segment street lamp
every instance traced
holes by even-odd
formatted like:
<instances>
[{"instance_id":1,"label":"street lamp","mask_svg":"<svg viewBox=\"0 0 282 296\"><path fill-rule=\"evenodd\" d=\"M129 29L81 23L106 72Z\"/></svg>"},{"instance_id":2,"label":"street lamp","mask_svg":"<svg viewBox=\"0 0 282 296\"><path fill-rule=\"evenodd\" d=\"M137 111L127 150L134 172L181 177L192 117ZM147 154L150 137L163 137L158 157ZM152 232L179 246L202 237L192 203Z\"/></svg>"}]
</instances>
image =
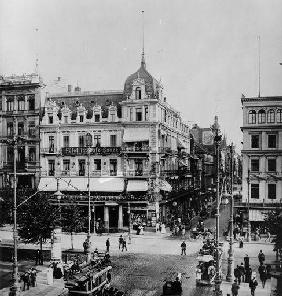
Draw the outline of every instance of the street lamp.
<instances>
[{"instance_id":1,"label":"street lamp","mask_svg":"<svg viewBox=\"0 0 282 296\"><path fill-rule=\"evenodd\" d=\"M247 224L248 222L247 227L247 239L249 243L251 240L251 232L250 215L250 171L248 168L247 184L248 188L247 189L247 210L248 212L247 217L248 217Z\"/></svg>"},{"instance_id":2,"label":"street lamp","mask_svg":"<svg viewBox=\"0 0 282 296\"><path fill-rule=\"evenodd\" d=\"M216 161L216 215L215 213L216 221L216 225L215 242L216 254L215 252L216 265L215 269L216 269L215 281L215 286L214 295L217 296L222 295L222 292L220 288L221 283L220 266L219 242L219 212L220 200L219 196L220 192L219 187L219 169L220 147L219 149L221 139L221 135L219 135L219 129L218 118L216 115L214 123L211 128L214 134L215 151Z\"/></svg>"},{"instance_id":3,"label":"street lamp","mask_svg":"<svg viewBox=\"0 0 282 296\"><path fill-rule=\"evenodd\" d=\"M234 260L233 249L233 213L234 209L233 190L233 144L231 144L229 148L230 148L230 232L229 247L228 266L227 274L226 279L227 281L232 282L233 280Z\"/></svg>"}]
</instances>

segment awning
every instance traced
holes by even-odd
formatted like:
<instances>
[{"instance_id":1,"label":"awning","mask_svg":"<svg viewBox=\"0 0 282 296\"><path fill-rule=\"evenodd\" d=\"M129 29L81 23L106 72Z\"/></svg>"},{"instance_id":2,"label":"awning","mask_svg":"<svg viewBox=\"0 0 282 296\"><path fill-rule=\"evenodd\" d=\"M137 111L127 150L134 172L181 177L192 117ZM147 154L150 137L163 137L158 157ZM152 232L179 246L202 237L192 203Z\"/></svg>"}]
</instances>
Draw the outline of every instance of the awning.
<instances>
[{"instance_id":1,"label":"awning","mask_svg":"<svg viewBox=\"0 0 282 296\"><path fill-rule=\"evenodd\" d=\"M124 178L119 178L109 177L107 178L100 177L96 178L90 178L90 191L101 192L123 192L124 188ZM88 191L88 177L75 177L71 178L59 178L59 191ZM57 191L57 179L53 177L47 177L45 178L41 178L38 189L41 191Z\"/></svg>"},{"instance_id":2,"label":"awning","mask_svg":"<svg viewBox=\"0 0 282 296\"><path fill-rule=\"evenodd\" d=\"M127 128L124 130L123 141L126 142L136 142L145 141L149 141L150 132L149 127L145 128Z\"/></svg>"},{"instance_id":3,"label":"awning","mask_svg":"<svg viewBox=\"0 0 282 296\"><path fill-rule=\"evenodd\" d=\"M264 221L266 214L265 216L265 211L263 212L260 210L258 210L250 209L249 214L249 220L252 221Z\"/></svg>"},{"instance_id":4,"label":"awning","mask_svg":"<svg viewBox=\"0 0 282 296\"><path fill-rule=\"evenodd\" d=\"M172 190L172 186L165 180L159 180L159 182L158 186L160 190L171 192Z\"/></svg>"},{"instance_id":5,"label":"awning","mask_svg":"<svg viewBox=\"0 0 282 296\"><path fill-rule=\"evenodd\" d=\"M148 191L148 182L144 180L128 180L127 191L128 192L147 191Z\"/></svg>"}]
</instances>

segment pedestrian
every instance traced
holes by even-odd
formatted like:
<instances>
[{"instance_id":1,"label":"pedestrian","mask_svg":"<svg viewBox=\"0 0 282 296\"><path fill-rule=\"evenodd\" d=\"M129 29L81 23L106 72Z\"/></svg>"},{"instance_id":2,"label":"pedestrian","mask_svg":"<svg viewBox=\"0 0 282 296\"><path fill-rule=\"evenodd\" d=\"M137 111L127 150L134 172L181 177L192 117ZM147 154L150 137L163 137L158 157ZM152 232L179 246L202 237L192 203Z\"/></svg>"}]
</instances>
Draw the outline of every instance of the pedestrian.
<instances>
[{"instance_id":1,"label":"pedestrian","mask_svg":"<svg viewBox=\"0 0 282 296\"><path fill-rule=\"evenodd\" d=\"M239 238L239 248L243 248L243 238Z\"/></svg>"},{"instance_id":2,"label":"pedestrian","mask_svg":"<svg viewBox=\"0 0 282 296\"><path fill-rule=\"evenodd\" d=\"M109 237L106 241L106 251L109 252L110 246L110 242Z\"/></svg>"},{"instance_id":3,"label":"pedestrian","mask_svg":"<svg viewBox=\"0 0 282 296\"><path fill-rule=\"evenodd\" d=\"M251 291L251 295L254 296L255 296L255 291L258 284L255 277L253 277L250 282L249 285L249 287Z\"/></svg>"},{"instance_id":4,"label":"pedestrian","mask_svg":"<svg viewBox=\"0 0 282 296\"><path fill-rule=\"evenodd\" d=\"M122 253L124 250L124 248L127 252L127 243L125 238L123 239L122 248Z\"/></svg>"},{"instance_id":5,"label":"pedestrian","mask_svg":"<svg viewBox=\"0 0 282 296\"><path fill-rule=\"evenodd\" d=\"M186 237L185 236L186 230L185 231L185 226L183 224L182 231L182 238Z\"/></svg>"},{"instance_id":6,"label":"pedestrian","mask_svg":"<svg viewBox=\"0 0 282 296\"><path fill-rule=\"evenodd\" d=\"M244 258L244 265L246 271L249 267L249 257L247 253L246 256Z\"/></svg>"},{"instance_id":7,"label":"pedestrian","mask_svg":"<svg viewBox=\"0 0 282 296\"><path fill-rule=\"evenodd\" d=\"M237 296L238 295L238 291L240 288L240 286L238 284L236 279L235 279L233 284L232 285L231 289L232 295L233 296Z\"/></svg>"},{"instance_id":8,"label":"pedestrian","mask_svg":"<svg viewBox=\"0 0 282 296\"><path fill-rule=\"evenodd\" d=\"M34 287L36 286L36 278L37 274L35 268L32 268L31 271L30 276L31 282L31 286Z\"/></svg>"},{"instance_id":9,"label":"pedestrian","mask_svg":"<svg viewBox=\"0 0 282 296\"><path fill-rule=\"evenodd\" d=\"M23 276L23 280L24 284L23 291L25 291L26 286L28 291L29 290L30 284L30 275L28 271L26 271Z\"/></svg>"},{"instance_id":10,"label":"pedestrian","mask_svg":"<svg viewBox=\"0 0 282 296\"><path fill-rule=\"evenodd\" d=\"M263 263L265 260L265 256L263 252L262 251L261 249L258 255L259 263L262 264L263 264Z\"/></svg>"},{"instance_id":11,"label":"pedestrian","mask_svg":"<svg viewBox=\"0 0 282 296\"><path fill-rule=\"evenodd\" d=\"M246 271L245 276L245 282L248 283L251 281L252 271L253 270L249 267L245 269L245 273Z\"/></svg>"},{"instance_id":12,"label":"pedestrian","mask_svg":"<svg viewBox=\"0 0 282 296\"><path fill-rule=\"evenodd\" d=\"M240 272L241 277L240 277L242 282L246 281L245 280L245 270L244 265L242 262L241 264L238 268Z\"/></svg>"},{"instance_id":13,"label":"pedestrian","mask_svg":"<svg viewBox=\"0 0 282 296\"><path fill-rule=\"evenodd\" d=\"M41 250L37 249L35 259L35 265L41 264L40 263L40 251Z\"/></svg>"},{"instance_id":14,"label":"pedestrian","mask_svg":"<svg viewBox=\"0 0 282 296\"><path fill-rule=\"evenodd\" d=\"M262 283L262 286L264 289L265 285L267 279L267 275L266 266L262 264L261 264L258 269L260 275L260 279Z\"/></svg>"},{"instance_id":15,"label":"pedestrian","mask_svg":"<svg viewBox=\"0 0 282 296\"><path fill-rule=\"evenodd\" d=\"M162 223L161 226L161 233L164 234L166 233L166 227L164 223Z\"/></svg>"},{"instance_id":16,"label":"pedestrian","mask_svg":"<svg viewBox=\"0 0 282 296\"><path fill-rule=\"evenodd\" d=\"M123 239L122 235L120 235L119 240L119 250L123 245Z\"/></svg>"},{"instance_id":17,"label":"pedestrian","mask_svg":"<svg viewBox=\"0 0 282 296\"><path fill-rule=\"evenodd\" d=\"M186 244L184 240L181 245L181 255L186 255Z\"/></svg>"},{"instance_id":18,"label":"pedestrian","mask_svg":"<svg viewBox=\"0 0 282 296\"><path fill-rule=\"evenodd\" d=\"M269 231L268 230L266 234L267 236L267 237L265 241L266 242L271 242L271 235Z\"/></svg>"},{"instance_id":19,"label":"pedestrian","mask_svg":"<svg viewBox=\"0 0 282 296\"><path fill-rule=\"evenodd\" d=\"M157 222L155 228L157 234L159 232L159 228L160 226L159 222Z\"/></svg>"},{"instance_id":20,"label":"pedestrian","mask_svg":"<svg viewBox=\"0 0 282 296\"><path fill-rule=\"evenodd\" d=\"M234 275L237 280L237 281L240 286L241 280L241 273L239 269L239 268L238 264L237 266L234 270Z\"/></svg>"},{"instance_id":21,"label":"pedestrian","mask_svg":"<svg viewBox=\"0 0 282 296\"><path fill-rule=\"evenodd\" d=\"M270 279L271 277L270 273L271 271L271 265L269 264L267 264L266 267L267 278Z\"/></svg>"}]
</instances>

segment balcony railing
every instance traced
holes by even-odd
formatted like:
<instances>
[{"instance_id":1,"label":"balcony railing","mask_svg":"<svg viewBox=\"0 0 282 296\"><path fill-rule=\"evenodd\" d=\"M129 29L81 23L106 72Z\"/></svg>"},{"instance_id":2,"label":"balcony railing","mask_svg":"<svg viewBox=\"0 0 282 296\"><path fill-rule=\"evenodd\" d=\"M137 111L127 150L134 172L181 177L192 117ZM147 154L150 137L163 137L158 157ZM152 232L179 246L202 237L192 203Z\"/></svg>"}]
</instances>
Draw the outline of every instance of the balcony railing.
<instances>
[{"instance_id":1,"label":"balcony railing","mask_svg":"<svg viewBox=\"0 0 282 296\"><path fill-rule=\"evenodd\" d=\"M144 152L142 153L147 152L147 154L150 150L150 147L146 145L146 146L139 147L133 146L123 146L122 148L122 152Z\"/></svg>"},{"instance_id":2,"label":"balcony railing","mask_svg":"<svg viewBox=\"0 0 282 296\"><path fill-rule=\"evenodd\" d=\"M250 202L249 205L250 208L282 208L282 202L277 202L277 200L272 200L274 201L266 200L268 201L260 202ZM248 206L248 202L244 202L240 200L234 200L234 207L242 207L247 208Z\"/></svg>"},{"instance_id":3,"label":"balcony railing","mask_svg":"<svg viewBox=\"0 0 282 296\"><path fill-rule=\"evenodd\" d=\"M89 151L90 153L90 155L105 155L116 154L120 154L121 150L121 147L89 147L91 148L85 147L63 147L61 150L63 156L73 156L88 155Z\"/></svg>"},{"instance_id":4,"label":"balcony railing","mask_svg":"<svg viewBox=\"0 0 282 296\"><path fill-rule=\"evenodd\" d=\"M124 172L124 176L130 177L130 176L134 177L136 176L149 177L149 171L137 170L128 170Z\"/></svg>"},{"instance_id":5,"label":"balcony railing","mask_svg":"<svg viewBox=\"0 0 282 296\"><path fill-rule=\"evenodd\" d=\"M58 149L54 147L51 147L47 148L41 148L40 151L41 153L46 154L56 154L60 152L60 149Z\"/></svg>"}]
</instances>

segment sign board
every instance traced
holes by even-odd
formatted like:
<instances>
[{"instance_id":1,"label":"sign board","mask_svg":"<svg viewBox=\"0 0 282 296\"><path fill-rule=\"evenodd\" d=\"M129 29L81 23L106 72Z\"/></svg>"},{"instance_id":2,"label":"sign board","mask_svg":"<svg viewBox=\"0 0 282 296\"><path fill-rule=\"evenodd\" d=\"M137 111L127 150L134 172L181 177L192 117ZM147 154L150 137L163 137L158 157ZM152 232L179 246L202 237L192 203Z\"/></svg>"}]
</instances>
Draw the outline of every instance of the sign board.
<instances>
[{"instance_id":1,"label":"sign board","mask_svg":"<svg viewBox=\"0 0 282 296\"><path fill-rule=\"evenodd\" d=\"M121 147L89 147L91 148L85 147L65 147L63 148L62 149L62 154L63 156L82 155L88 155L89 150L90 148L90 155L103 155L116 154L120 154L121 152Z\"/></svg>"}]
</instances>

